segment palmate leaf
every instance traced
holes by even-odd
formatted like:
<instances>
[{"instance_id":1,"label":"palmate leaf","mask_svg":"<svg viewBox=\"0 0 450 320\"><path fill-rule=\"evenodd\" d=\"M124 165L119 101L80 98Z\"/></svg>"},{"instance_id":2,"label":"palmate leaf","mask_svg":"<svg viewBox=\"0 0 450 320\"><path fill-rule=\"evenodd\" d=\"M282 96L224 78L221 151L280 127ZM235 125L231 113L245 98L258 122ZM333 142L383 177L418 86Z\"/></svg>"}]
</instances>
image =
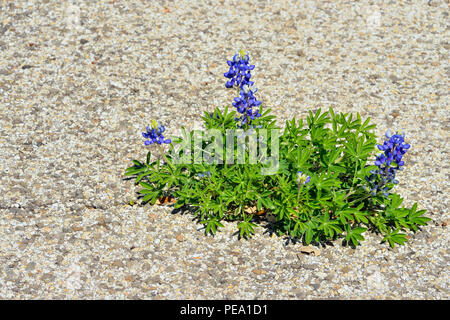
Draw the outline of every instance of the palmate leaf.
<instances>
[{"instance_id":1,"label":"palmate leaf","mask_svg":"<svg viewBox=\"0 0 450 320\"><path fill-rule=\"evenodd\" d=\"M240 233L239 233L241 238L244 237L248 239L251 235L255 233L254 228L255 227L257 227L258 226L254 223L250 222L250 220L246 218L245 219L245 220L239 223L238 226Z\"/></svg>"},{"instance_id":2,"label":"palmate leaf","mask_svg":"<svg viewBox=\"0 0 450 320\"><path fill-rule=\"evenodd\" d=\"M306 231L304 234L304 240L306 244L310 244L313 239L313 238L316 233L317 226L315 222L313 220L309 220L311 221L306 222Z\"/></svg>"},{"instance_id":3,"label":"palmate leaf","mask_svg":"<svg viewBox=\"0 0 450 320\"><path fill-rule=\"evenodd\" d=\"M394 209L399 207L402 203L403 202L403 198L402 198L397 194L391 194L389 197L391 201L389 205L389 209L390 208ZM416 206L417 208L417 205Z\"/></svg>"},{"instance_id":4,"label":"palmate leaf","mask_svg":"<svg viewBox=\"0 0 450 320\"><path fill-rule=\"evenodd\" d=\"M218 227L224 227L224 225L215 217L213 218L209 218L211 219L201 221L200 223L205 224L206 224L206 228L205 230L206 234L208 234L215 235Z\"/></svg>"},{"instance_id":5,"label":"palmate leaf","mask_svg":"<svg viewBox=\"0 0 450 320\"><path fill-rule=\"evenodd\" d=\"M302 170L300 169L304 169L304 165L307 161L309 158L311 154L311 149L309 148L304 148L302 149L298 148L297 151L297 169Z\"/></svg>"},{"instance_id":6,"label":"palmate leaf","mask_svg":"<svg viewBox=\"0 0 450 320\"><path fill-rule=\"evenodd\" d=\"M126 176L130 176L135 175L144 171L148 169L147 168L146 166L134 166L127 168L124 175Z\"/></svg>"},{"instance_id":7,"label":"palmate leaf","mask_svg":"<svg viewBox=\"0 0 450 320\"><path fill-rule=\"evenodd\" d=\"M346 224L348 221L352 221L353 219L352 210L350 209L343 209L345 210L340 210L335 213L335 214L340 220L342 224Z\"/></svg>"},{"instance_id":8,"label":"palmate leaf","mask_svg":"<svg viewBox=\"0 0 450 320\"><path fill-rule=\"evenodd\" d=\"M374 134L368 132L368 131L373 129L377 126L374 124L370 124L370 122L371 118L369 116L362 125L361 124L360 131L363 131L366 136L368 135L373 136Z\"/></svg>"},{"instance_id":9,"label":"palmate leaf","mask_svg":"<svg viewBox=\"0 0 450 320\"><path fill-rule=\"evenodd\" d=\"M311 178L313 183L316 187L318 189L330 189L330 188L339 186L341 184L340 180L325 172L324 172L319 176L315 176L317 175L311 176Z\"/></svg>"},{"instance_id":10,"label":"palmate leaf","mask_svg":"<svg viewBox=\"0 0 450 320\"><path fill-rule=\"evenodd\" d=\"M310 112L309 110L309 115L307 118L308 127L311 129L314 127L323 127L325 124L330 122L330 118L328 116L328 112L321 114L321 108L319 108L314 115L311 110Z\"/></svg>"},{"instance_id":11,"label":"palmate leaf","mask_svg":"<svg viewBox=\"0 0 450 320\"><path fill-rule=\"evenodd\" d=\"M367 212L363 212L356 210L352 212L357 222L362 222L367 224L369 222L367 216Z\"/></svg>"},{"instance_id":12,"label":"palmate leaf","mask_svg":"<svg viewBox=\"0 0 450 320\"><path fill-rule=\"evenodd\" d=\"M336 149L331 151L327 156L327 163L328 165L332 165L332 164L336 163L342 152L344 148L342 147L340 147Z\"/></svg>"},{"instance_id":13,"label":"palmate leaf","mask_svg":"<svg viewBox=\"0 0 450 320\"><path fill-rule=\"evenodd\" d=\"M149 189L153 189L154 187L148 183L146 182L140 182L139 184L144 188Z\"/></svg>"},{"instance_id":14,"label":"palmate leaf","mask_svg":"<svg viewBox=\"0 0 450 320\"><path fill-rule=\"evenodd\" d=\"M359 245L360 244L359 241L363 241L364 240L364 236L363 238L362 233L366 231L368 229L364 227L359 227L351 228L349 224L347 224L345 225L346 235L346 240L348 244L351 240L351 242L355 247Z\"/></svg>"},{"instance_id":15,"label":"palmate leaf","mask_svg":"<svg viewBox=\"0 0 450 320\"><path fill-rule=\"evenodd\" d=\"M388 232L383 239L382 242L388 241L388 242L393 249L395 246L395 244L399 244L403 245L404 243L408 241L405 234L399 233L400 230L397 228L392 232Z\"/></svg>"},{"instance_id":16,"label":"palmate leaf","mask_svg":"<svg viewBox=\"0 0 450 320\"><path fill-rule=\"evenodd\" d=\"M305 239L304 237L306 244L310 244L313 238L314 232L314 230L310 227L309 226L306 230L305 235Z\"/></svg>"},{"instance_id":17,"label":"palmate leaf","mask_svg":"<svg viewBox=\"0 0 450 320\"><path fill-rule=\"evenodd\" d=\"M263 197L262 199L261 197L262 204L265 208L269 209L273 209L275 208L274 204L271 199L267 197Z\"/></svg>"},{"instance_id":18,"label":"palmate leaf","mask_svg":"<svg viewBox=\"0 0 450 320\"><path fill-rule=\"evenodd\" d=\"M320 220L320 224L318 228L318 230L322 230L326 236L332 237L336 234L340 234L344 231L339 227L340 222L337 220L330 220L328 214L324 214Z\"/></svg>"},{"instance_id":19,"label":"palmate leaf","mask_svg":"<svg viewBox=\"0 0 450 320\"><path fill-rule=\"evenodd\" d=\"M360 153L361 158L364 158L370 155L373 151L375 146L375 142L373 141L369 141L365 143L364 144Z\"/></svg>"},{"instance_id":20,"label":"palmate leaf","mask_svg":"<svg viewBox=\"0 0 450 320\"><path fill-rule=\"evenodd\" d=\"M345 147L344 152L347 153L353 157L356 158L358 157L358 155L355 149L355 146L349 143L344 144Z\"/></svg>"},{"instance_id":21,"label":"palmate leaf","mask_svg":"<svg viewBox=\"0 0 450 320\"><path fill-rule=\"evenodd\" d=\"M153 205L160 196L162 193L159 191L151 191L143 197L142 200L143 203L149 202ZM147 190L145 189L144 189L140 191Z\"/></svg>"},{"instance_id":22,"label":"palmate leaf","mask_svg":"<svg viewBox=\"0 0 450 320\"><path fill-rule=\"evenodd\" d=\"M294 229L295 232L299 231L298 232L299 235L303 234L308 227L304 222L297 219L295 222Z\"/></svg>"},{"instance_id":23,"label":"palmate leaf","mask_svg":"<svg viewBox=\"0 0 450 320\"><path fill-rule=\"evenodd\" d=\"M426 212L426 210L422 210L416 211L417 209L417 204L416 202L410 210L407 216L407 223L409 224L409 228L413 230L414 232L418 230L417 226L415 225L422 225L422 226L427 224L427 222L431 221L431 219L427 217L423 217L423 214L427 213Z\"/></svg>"},{"instance_id":24,"label":"palmate leaf","mask_svg":"<svg viewBox=\"0 0 450 320\"><path fill-rule=\"evenodd\" d=\"M138 183L146 176L147 176L153 173L152 171L147 171L138 175L135 182Z\"/></svg>"}]
</instances>

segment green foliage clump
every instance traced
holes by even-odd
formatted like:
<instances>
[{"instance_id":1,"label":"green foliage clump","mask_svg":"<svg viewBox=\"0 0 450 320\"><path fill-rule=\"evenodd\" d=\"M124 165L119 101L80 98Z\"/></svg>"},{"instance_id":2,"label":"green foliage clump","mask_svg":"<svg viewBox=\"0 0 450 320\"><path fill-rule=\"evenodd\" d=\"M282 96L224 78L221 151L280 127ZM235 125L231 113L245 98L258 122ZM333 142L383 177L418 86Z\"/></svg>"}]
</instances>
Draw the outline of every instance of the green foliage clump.
<instances>
[{"instance_id":1,"label":"green foliage clump","mask_svg":"<svg viewBox=\"0 0 450 320\"><path fill-rule=\"evenodd\" d=\"M139 192L142 202L154 204L161 197L170 197L176 199L175 208L189 209L205 227L206 233L214 234L223 226L222 221L238 221L239 236L247 238L253 235L261 217L273 216L276 221L270 227L278 233L306 243L323 243L341 238L351 246L357 246L364 238L363 233L370 229L382 235L382 240L393 246L407 242L405 231L416 231L431 219L422 216L426 210L417 210L417 203L410 208L400 207L403 199L393 191L394 184L390 181L384 185L383 191L368 191L368 176L379 167L372 165L377 141L373 131L375 125L370 123L370 118L363 121L359 114L337 114L330 108L328 112L309 112L306 121L294 119L287 121L283 130L277 126L274 117L260 108L260 114L247 129L258 134L263 130L268 133L263 138L268 154L277 151L279 156L277 170L272 174L264 173L270 165L269 157L259 156L257 163L229 163L216 151L211 152L221 161L210 161L181 163L176 160L189 155L186 149L176 150L176 146L191 142L203 132L197 131L188 133L183 129L183 138L173 138L169 146L170 152L161 154L164 160L153 160L149 151L145 162L133 160L134 165L126 170L125 176L132 176L142 188ZM235 120L238 115L227 108L222 113L218 108L211 114L205 113L203 118L206 129L216 129L225 137L228 130L238 130L240 125ZM225 150L223 144L213 138L209 145L214 145L216 150ZM238 157L239 143L233 140L233 155ZM208 154L208 144L203 140L200 150ZM250 156L250 149L241 149L247 161ZM276 150L272 147L275 139L279 139ZM299 171L308 180L299 180ZM279 138L273 135L279 129Z\"/></svg>"}]
</instances>

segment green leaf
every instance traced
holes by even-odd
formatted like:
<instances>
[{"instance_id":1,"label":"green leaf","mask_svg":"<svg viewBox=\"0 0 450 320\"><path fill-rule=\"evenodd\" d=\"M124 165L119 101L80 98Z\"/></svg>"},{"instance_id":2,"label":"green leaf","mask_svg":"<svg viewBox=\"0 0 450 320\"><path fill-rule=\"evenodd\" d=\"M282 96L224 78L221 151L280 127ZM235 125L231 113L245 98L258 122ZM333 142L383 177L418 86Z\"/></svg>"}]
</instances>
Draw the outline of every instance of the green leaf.
<instances>
[{"instance_id":1,"label":"green leaf","mask_svg":"<svg viewBox=\"0 0 450 320\"><path fill-rule=\"evenodd\" d=\"M358 156L353 146L352 146L348 143L346 144L344 144L346 148L345 150L344 148L344 152L346 152L353 156L353 157L357 158Z\"/></svg>"},{"instance_id":2,"label":"green leaf","mask_svg":"<svg viewBox=\"0 0 450 320\"><path fill-rule=\"evenodd\" d=\"M354 246L358 246L360 241L364 240L364 238L361 234L367 230L367 228L361 227L356 227L351 229L349 225L346 225L345 228L347 233L346 238L347 243L350 240Z\"/></svg>"},{"instance_id":3,"label":"green leaf","mask_svg":"<svg viewBox=\"0 0 450 320\"><path fill-rule=\"evenodd\" d=\"M349 221L352 221L353 219L352 210L350 209L344 209L346 210L342 210L338 211L335 213L336 215L340 220L342 224L346 224L348 220Z\"/></svg>"},{"instance_id":4,"label":"green leaf","mask_svg":"<svg viewBox=\"0 0 450 320\"><path fill-rule=\"evenodd\" d=\"M367 214L367 212L362 212L354 209L353 214L355 218L358 223L360 222L367 223L369 222L366 216Z\"/></svg>"},{"instance_id":5,"label":"green leaf","mask_svg":"<svg viewBox=\"0 0 450 320\"><path fill-rule=\"evenodd\" d=\"M352 229L352 233L360 234L368 230L366 229L368 228L362 227L357 227Z\"/></svg>"},{"instance_id":6,"label":"green leaf","mask_svg":"<svg viewBox=\"0 0 450 320\"><path fill-rule=\"evenodd\" d=\"M244 237L245 234L245 238L250 238L251 235L255 233L253 227L256 227L256 224L250 222L251 216L249 216L243 219L245 220L241 222L238 225L238 227L240 231L240 237Z\"/></svg>"},{"instance_id":7,"label":"green leaf","mask_svg":"<svg viewBox=\"0 0 450 320\"><path fill-rule=\"evenodd\" d=\"M393 249L395 246L395 244L399 244L402 245L406 242L408 241L405 234L399 233L399 229L396 229L392 232L388 232L383 239L382 242L388 241L388 242Z\"/></svg>"},{"instance_id":8,"label":"green leaf","mask_svg":"<svg viewBox=\"0 0 450 320\"><path fill-rule=\"evenodd\" d=\"M205 230L206 234L208 234L215 235L218 227L224 227L222 223L215 217L213 218L209 218L211 219L201 221L202 224L206 224L206 228Z\"/></svg>"},{"instance_id":9,"label":"green leaf","mask_svg":"<svg viewBox=\"0 0 450 320\"><path fill-rule=\"evenodd\" d=\"M142 189L138 191L140 192L138 193L143 194L148 194L152 193L152 195L154 191L149 189Z\"/></svg>"},{"instance_id":10,"label":"green leaf","mask_svg":"<svg viewBox=\"0 0 450 320\"><path fill-rule=\"evenodd\" d=\"M314 232L312 228L310 227L309 226L306 230L305 236L305 240L306 244L310 244L312 240Z\"/></svg>"},{"instance_id":11,"label":"green leaf","mask_svg":"<svg viewBox=\"0 0 450 320\"><path fill-rule=\"evenodd\" d=\"M148 194L142 198L142 202L145 203L149 201L151 201L152 204L154 204L154 202L156 199L159 193L157 192L152 192Z\"/></svg>"},{"instance_id":12,"label":"green leaf","mask_svg":"<svg viewBox=\"0 0 450 320\"><path fill-rule=\"evenodd\" d=\"M153 188L149 183L143 182L138 183L143 187L147 189L153 189Z\"/></svg>"},{"instance_id":13,"label":"green leaf","mask_svg":"<svg viewBox=\"0 0 450 320\"><path fill-rule=\"evenodd\" d=\"M148 175L152 174L152 172L150 171L146 171L148 172L145 172L139 175L136 179L136 183L139 183L143 177L147 176Z\"/></svg>"},{"instance_id":14,"label":"green leaf","mask_svg":"<svg viewBox=\"0 0 450 320\"><path fill-rule=\"evenodd\" d=\"M399 195L395 194L391 194L390 196L391 202L389 206L390 208L394 209L399 207L403 201L403 200Z\"/></svg>"}]
</instances>

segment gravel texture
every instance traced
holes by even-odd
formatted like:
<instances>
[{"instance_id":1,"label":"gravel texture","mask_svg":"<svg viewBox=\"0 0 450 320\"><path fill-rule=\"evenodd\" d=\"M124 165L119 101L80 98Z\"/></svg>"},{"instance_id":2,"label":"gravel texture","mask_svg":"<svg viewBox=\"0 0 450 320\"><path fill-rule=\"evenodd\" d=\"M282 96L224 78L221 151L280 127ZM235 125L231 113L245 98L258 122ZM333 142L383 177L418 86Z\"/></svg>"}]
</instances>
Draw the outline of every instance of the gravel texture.
<instances>
[{"instance_id":1,"label":"gravel texture","mask_svg":"<svg viewBox=\"0 0 450 320\"><path fill-rule=\"evenodd\" d=\"M382 299L449 299L449 199L449 183L448 0L418 1L191 1L4 1L0 2L0 261L0 298L9 299ZM406 170L402 172L398 189L408 206L417 201L433 220L420 232L410 235L408 245L391 250L378 236L369 234L362 246L355 250L337 243L321 249L319 256L300 253L300 244L286 244L285 239L269 234L262 226L251 241L237 240L235 223L230 223L215 237L207 237L190 215L174 214L170 207L129 205L137 190L132 181L123 179L123 172L133 158L144 159L146 152L141 133L152 117L165 123L168 134L198 125L202 113L231 102L232 94L224 88L226 61L238 48L246 48L256 66L254 76L261 100L282 121L294 116L305 117L308 110L333 106L337 112L360 112L363 118L370 116L377 125L376 133L381 137L387 128L405 129L411 149L406 156Z\"/></svg>"}]
</instances>

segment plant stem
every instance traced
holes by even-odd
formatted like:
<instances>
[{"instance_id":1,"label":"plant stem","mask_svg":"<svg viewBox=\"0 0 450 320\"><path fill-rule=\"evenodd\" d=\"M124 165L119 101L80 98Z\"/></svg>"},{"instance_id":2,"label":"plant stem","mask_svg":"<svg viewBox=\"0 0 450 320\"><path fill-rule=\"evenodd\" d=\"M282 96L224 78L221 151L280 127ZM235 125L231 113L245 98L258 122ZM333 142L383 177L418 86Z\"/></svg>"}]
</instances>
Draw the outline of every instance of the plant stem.
<instances>
[{"instance_id":1,"label":"plant stem","mask_svg":"<svg viewBox=\"0 0 450 320\"><path fill-rule=\"evenodd\" d=\"M348 193L347 193L343 199L345 200L346 199L355 192L353 189L354 188L351 188Z\"/></svg>"},{"instance_id":2,"label":"plant stem","mask_svg":"<svg viewBox=\"0 0 450 320\"><path fill-rule=\"evenodd\" d=\"M297 203L299 203L299 200L300 194L303 188L303 183L300 187L299 185L297 197Z\"/></svg>"},{"instance_id":3,"label":"plant stem","mask_svg":"<svg viewBox=\"0 0 450 320\"><path fill-rule=\"evenodd\" d=\"M352 182L352 188L356 181L356 176L358 165L358 160L356 163L354 175Z\"/></svg>"},{"instance_id":4,"label":"plant stem","mask_svg":"<svg viewBox=\"0 0 450 320\"><path fill-rule=\"evenodd\" d=\"M349 196L355 192L354 187L354 185L356 181L356 175L358 166L358 162L356 162L355 170L354 175L352 182L352 186L349 191L344 198L345 199L347 199Z\"/></svg>"},{"instance_id":5,"label":"plant stem","mask_svg":"<svg viewBox=\"0 0 450 320\"><path fill-rule=\"evenodd\" d=\"M162 156L166 162L167 163L168 163L171 168L174 169L174 168L171 162L168 160L162 147L160 144L157 144L157 145Z\"/></svg>"},{"instance_id":6,"label":"plant stem","mask_svg":"<svg viewBox=\"0 0 450 320\"><path fill-rule=\"evenodd\" d=\"M349 203L351 204L357 201L361 201L366 199L370 197L372 195L370 194L367 195L361 198L357 199L356 199Z\"/></svg>"}]
</instances>

